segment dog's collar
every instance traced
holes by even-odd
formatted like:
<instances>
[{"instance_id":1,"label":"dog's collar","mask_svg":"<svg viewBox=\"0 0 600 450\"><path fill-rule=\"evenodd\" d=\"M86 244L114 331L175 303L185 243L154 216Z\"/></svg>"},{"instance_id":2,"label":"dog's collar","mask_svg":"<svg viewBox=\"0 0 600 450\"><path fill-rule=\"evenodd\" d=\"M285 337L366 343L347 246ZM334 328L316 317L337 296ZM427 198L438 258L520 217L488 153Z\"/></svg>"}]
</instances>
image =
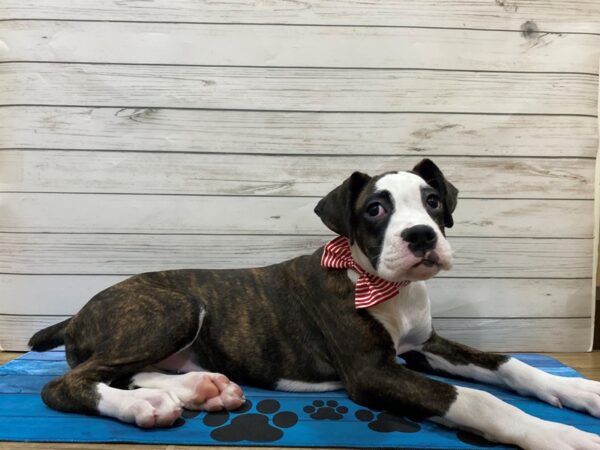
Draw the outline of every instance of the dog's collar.
<instances>
[{"instance_id":1,"label":"dog's collar","mask_svg":"<svg viewBox=\"0 0 600 450\"><path fill-rule=\"evenodd\" d=\"M370 307L386 301L394 297L398 294L400 288L407 286L410 282L409 281L391 282L370 273L365 270L353 259L349 241L345 236L339 236L325 245L323 254L321 260L321 266L328 268L341 269L351 269L357 272L359 276L355 286L355 308L360 309Z\"/></svg>"}]
</instances>

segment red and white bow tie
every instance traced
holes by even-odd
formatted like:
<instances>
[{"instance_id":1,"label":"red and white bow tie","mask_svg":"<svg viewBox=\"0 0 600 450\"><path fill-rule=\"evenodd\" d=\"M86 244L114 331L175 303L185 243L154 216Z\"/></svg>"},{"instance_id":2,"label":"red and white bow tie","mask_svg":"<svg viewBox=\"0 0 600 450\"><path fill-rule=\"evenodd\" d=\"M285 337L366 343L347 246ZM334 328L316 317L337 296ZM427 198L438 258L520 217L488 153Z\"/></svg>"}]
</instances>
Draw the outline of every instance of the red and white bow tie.
<instances>
[{"instance_id":1,"label":"red and white bow tie","mask_svg":"<svg viewBox=\"0 0 600 450\"><path fill-rule=\"evenodd\" d=\"M355 308L358 309L370 307L386 301L394 297L398 294L400 288L408 285L411 281L391 282L383 279L364 270L352 257L349 241L345 236L339 236L325 245L321 261L321 266L328 268L341 269L351 269L357 272L359 276L355 286Z\"/></svg>"}]
</instances>

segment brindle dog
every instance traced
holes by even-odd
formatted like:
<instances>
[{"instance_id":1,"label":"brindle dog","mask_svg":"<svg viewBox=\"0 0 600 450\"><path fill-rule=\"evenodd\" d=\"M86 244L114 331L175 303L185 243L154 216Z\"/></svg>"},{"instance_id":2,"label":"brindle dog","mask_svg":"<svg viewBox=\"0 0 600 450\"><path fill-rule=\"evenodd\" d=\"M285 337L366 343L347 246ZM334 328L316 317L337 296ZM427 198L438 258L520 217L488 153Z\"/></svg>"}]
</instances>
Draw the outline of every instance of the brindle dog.
<instances>
[{"instance_id":1,"label":"brindle dog","mask_svg":"<svg viewBox=\"0 0 600 450\"><path fill-rule=\"evenodd\" d=\"M528 449L600 449L600 437L568 426L536 419L482 391L451 385L422 376L413 369L436 371L496 384L559 406L570 407L600 417L600 383L576 378L562 378L542 372L507 356L484 353L443 339L432 330L429 299L423 281L451 267L452 254L443 230L451 226L458 192L431 160L423 160L411 172L389 172L373 177L356 172L319 202L315 212L332 231L348 238L353 260L368 272L390 282L412 281L390 300L365 309L355 309L355 284L359 275L354 270L322 268L323 247L308 255L263 268L231 270L174 270L136 275L97 294L72 318L34 334L29 344L39 352L65 343L70 372L43 387L43 402L58 410L111 416L144 427L173 425L184 407L203 410L236 409L245 401L241 389L234 382L275 389L320 391L344 387L356 403L404 415L415 415L475 431L492 440L519 445ZM396 355L402 355L408 366L397 364Z\"/></svg>"}]
</instances>

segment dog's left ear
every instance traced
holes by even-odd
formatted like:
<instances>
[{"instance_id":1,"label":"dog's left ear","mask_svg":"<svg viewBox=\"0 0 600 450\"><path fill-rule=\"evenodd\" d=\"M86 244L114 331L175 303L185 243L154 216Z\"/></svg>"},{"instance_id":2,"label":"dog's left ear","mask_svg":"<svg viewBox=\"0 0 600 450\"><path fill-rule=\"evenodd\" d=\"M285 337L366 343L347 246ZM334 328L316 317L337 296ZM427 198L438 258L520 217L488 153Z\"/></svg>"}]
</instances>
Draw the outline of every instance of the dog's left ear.
<instances>
[{"instance_id":1,"label":"dog's left ear","mask_svg":"<svg viewBox=\"0 0 600 450\"><path fill-rule=\"evenodd\" d=\"M314 211L328 228L336 233L348 237L352 242L352 211L359 194L371 178L369 175L356 171L341 184L320 200Z\"/></svg>"},{"instance_id":2,"label":"dog's left ear","mask_svg":"<svg viewBox=\"0 0 600 450\"><path fill-rule=\"evenodd\" d=\"M413 168L413 171L420 176L431 186L437 190L441 197L444 209L444 223L445 227L450 228L453 226L453 220L452 216L457 204L458 189L447 180L446 179L440 169L429 159L424 159Z\"/></svg>"}]
</instances>

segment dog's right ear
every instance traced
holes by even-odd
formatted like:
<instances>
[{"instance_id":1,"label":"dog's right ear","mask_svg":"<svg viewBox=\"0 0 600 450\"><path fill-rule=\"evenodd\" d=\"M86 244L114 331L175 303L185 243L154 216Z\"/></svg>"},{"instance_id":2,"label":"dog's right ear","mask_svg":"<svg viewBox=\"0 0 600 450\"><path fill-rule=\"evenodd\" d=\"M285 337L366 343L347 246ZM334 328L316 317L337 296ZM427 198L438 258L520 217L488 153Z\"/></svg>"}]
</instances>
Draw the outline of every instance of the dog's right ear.
<instances>
[{"instance_id":1,"label":"dog's right ear","mask_svg":"<svg viewBox=\"0 0 600 450\"><path fill-rule=\"evenodd\" d=\"M314 210L316 214L320 217L323 223L331 230L336 233L347 237L352 240L351 232L352 228L352 210L359 194L371 178L369 175L356 171L341 184L320 200Z\"/></svg>"}]
</instances>

